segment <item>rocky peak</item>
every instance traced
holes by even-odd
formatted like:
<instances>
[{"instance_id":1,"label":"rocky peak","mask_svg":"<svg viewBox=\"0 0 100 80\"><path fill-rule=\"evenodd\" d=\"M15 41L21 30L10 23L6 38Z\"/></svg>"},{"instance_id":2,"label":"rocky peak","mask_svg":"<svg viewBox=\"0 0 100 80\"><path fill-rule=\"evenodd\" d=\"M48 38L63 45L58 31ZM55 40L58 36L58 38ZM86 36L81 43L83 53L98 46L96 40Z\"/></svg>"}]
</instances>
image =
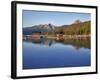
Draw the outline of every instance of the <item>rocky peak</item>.
<instances>
[{"instance_id":1,"label":"rocky peak","mask_svg":"<svg viewBox=\"0 0 100 80\"><path fill-rule=\"evenodd\" d=\"M55 26L51 24L39 24L41 25L37 25L33 26L33 28L38 29L48 29L52 30L55 29Z\"/></svg>"}]
</instances>

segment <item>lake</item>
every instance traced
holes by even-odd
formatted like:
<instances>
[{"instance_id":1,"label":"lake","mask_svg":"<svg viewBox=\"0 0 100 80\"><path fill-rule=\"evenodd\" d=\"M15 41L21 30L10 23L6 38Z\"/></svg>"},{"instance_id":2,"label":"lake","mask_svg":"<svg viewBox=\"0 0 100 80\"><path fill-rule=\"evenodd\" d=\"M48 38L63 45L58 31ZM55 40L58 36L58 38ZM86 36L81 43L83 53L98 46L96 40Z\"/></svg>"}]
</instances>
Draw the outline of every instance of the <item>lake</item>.
<instances>
[{"instance_id":1,"label":"lake","mask_svg":"<svg viewBox=\"0 0 100 80\"><path fill-rule=\"evenodd\" d=\"M23 40L23 69L34 69L49 68L53 68L70 67L78 67L87 66L91 66L91 55L90 50L91 52L90 43L90 39L72 39L62 40L58 40L42 39L34 39L32 40Z\"/></svg>"}]
</instances>

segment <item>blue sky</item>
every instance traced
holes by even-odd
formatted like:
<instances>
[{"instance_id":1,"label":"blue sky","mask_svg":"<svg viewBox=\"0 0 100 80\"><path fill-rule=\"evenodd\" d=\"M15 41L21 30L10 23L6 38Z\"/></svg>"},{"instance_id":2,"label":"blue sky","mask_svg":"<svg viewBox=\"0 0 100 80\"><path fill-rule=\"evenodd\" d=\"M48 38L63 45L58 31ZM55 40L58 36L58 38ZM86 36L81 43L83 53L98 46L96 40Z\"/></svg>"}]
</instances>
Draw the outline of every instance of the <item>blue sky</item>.
<instances>
[{"instance_id":1,"label":"blue sky","mask_svg":"<svg viewBox=\"0 0 100 80\"><path fill-rule=\"evenodd\" d=\"M40 11L27 10L23 10L22 17L22 21L23 27L28 27L41 24L50 24L48 23L59 26L61 25L65 25L72 24L74 21L79 19L81 21L87 21L91 19L91 17L90 13L80 13L66 12L54 12Z\"/></svg>"}]
</instances>

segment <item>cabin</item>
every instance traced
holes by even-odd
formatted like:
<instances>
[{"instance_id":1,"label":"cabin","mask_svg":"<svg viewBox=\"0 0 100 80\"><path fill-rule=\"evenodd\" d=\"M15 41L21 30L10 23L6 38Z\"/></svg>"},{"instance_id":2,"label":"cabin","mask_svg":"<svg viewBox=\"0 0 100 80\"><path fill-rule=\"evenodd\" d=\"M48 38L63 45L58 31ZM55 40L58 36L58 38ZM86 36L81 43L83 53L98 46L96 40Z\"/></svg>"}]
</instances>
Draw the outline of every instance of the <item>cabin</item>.
<instances>
[{"instance_id":1,"label":"cabin","mask_svg":"<svg viewBox=\"0 0 100 80\"><path fill-rule=\"evenodd\" d=\"M58 37L63 37L64 36L64 32L57 32L56 35Z\"/></svg>"},{"instance_id":2,"label":"cabin","mask_svg":"<svg viewBox=\"0 0 100 80\"><path fill-rule=\"evenodd\" d=\"M58 32L60 33L56 33L57 40L62 39L64 39L64 32Z\"/></svg>"}]
</instances>

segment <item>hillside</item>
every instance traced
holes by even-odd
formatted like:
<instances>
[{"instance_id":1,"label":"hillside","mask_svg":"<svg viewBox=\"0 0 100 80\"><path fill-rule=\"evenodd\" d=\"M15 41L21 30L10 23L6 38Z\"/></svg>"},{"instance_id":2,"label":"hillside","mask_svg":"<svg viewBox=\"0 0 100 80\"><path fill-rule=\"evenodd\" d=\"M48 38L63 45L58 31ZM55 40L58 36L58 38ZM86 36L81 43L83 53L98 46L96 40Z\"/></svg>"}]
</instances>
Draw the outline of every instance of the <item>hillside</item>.
<instances>
[{"instance_id":1,"label":"hillside","mask_svg":"<svg viewBox=\"0 0 100 80\"><path fill-rule=\"evenodd\" d=\"M90 30L92 30L90 28L91 24L90 26L90 21L85 21L87 22L83 22L75 24L68 25L64 25L60 27L57 27L54 31L55 33L59 33L69 35L86 35L90 34ZM49 33L51 33L50 31Z\"/></svg>"},{"instance_id":2,"label":"hillside","mask_svg":"<svg viewBox=\"0 0 100 80\"><path fill-rule=\"evenodd\" d=\"M84 21L86 22L77 22L76 24L76 22L70 25L63 25L58 27L51 24L46 24L36 25L31 27L27 27L23 28L23 34L26 35L31 35L31 34L36 32L40 32L44 34L59 34L72 35L89 35L90 33L90 25L91 27L90 23L92 22L88 21Z\"/></svg>"}]
</instances>

